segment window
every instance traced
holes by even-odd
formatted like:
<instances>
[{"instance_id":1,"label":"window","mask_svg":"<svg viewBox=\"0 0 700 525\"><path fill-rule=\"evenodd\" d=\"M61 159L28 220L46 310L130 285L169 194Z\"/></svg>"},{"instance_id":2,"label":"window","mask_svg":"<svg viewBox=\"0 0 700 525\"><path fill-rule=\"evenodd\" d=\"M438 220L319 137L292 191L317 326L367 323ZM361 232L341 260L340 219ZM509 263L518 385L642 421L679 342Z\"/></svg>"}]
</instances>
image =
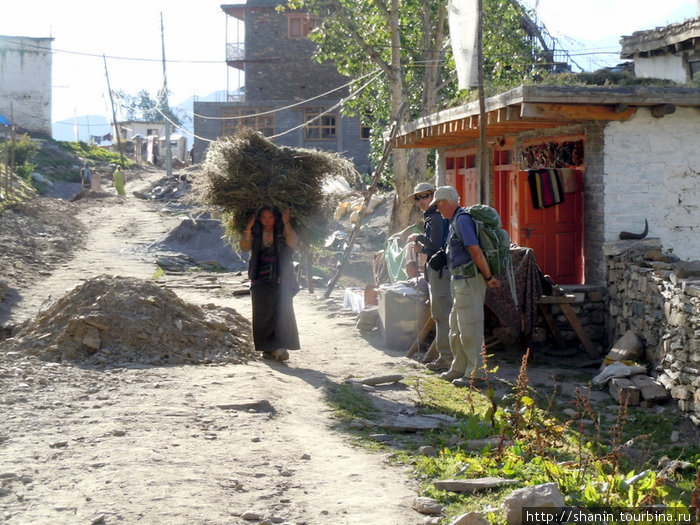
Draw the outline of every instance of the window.
<instances>
[{"instance_id":1,"label":"window","mask_svg":"<svg viewBox=\"0 0 700 525\"><path fill-rule=\"evenodd\" d=\"M336 115L332 113L328 113L320 116L324 108L316 107L314 108L305 108L304 122L306 123L305 128L305 138L310 139L336 139Z\"/></svg>"},{"instance_id":2,"label":"window","mask_svg":"<svg viewBox=\"0 0 700 525\"><path fill-rule=\"evenodd\" d=\"M300 14L292 14L288 15L288 38L306 38L311 31L316 27L316 17L313 15L304 13Z\"/></svg>"},{"instance_id":3,"label":"window","mask_svg":"<svg viewBox=\"0 0 700 525\"><path fill-rule=\"evenodd\" d=\"M695 79L700 78L700 60L689 60L690 77L691 79Z\"/></svg>"},{"instance_id":4,"label":"window","mask_svg":"<svg viewBox=\"0 0 700 525\"><path fill-rule=\"evenodd\" d=\"M233 135L241 128L249 128L260 132L266 137L274 134L274 116L271 114L260 115L268 109L263 108L254 108L224 107L221 111L222 118L227 119L222 121L222 136L229 136Z\"/></svg>"},{"instance_id":5,"label":"window","mask_svg":"<svg viewBox=\"0 0 700 525\"><path fill-rule=\"evenodd\" d=\"M159 135L158 130L157 128L150 128L152 129L147 129L147 136L156 135L156 136Z\"/></svg>"},{"instance_id":6,"label":"window","mask_svg":"<svg viewBox=\"0 0 700 525\"><path fill-rule=\"evenodd\" d=\"M371 126L365 124L365 121L369 121L369 117L370 116L366 115L361 118L360 125L360 140L369 140L371 135Z\"/></svg>"}]
</instances>

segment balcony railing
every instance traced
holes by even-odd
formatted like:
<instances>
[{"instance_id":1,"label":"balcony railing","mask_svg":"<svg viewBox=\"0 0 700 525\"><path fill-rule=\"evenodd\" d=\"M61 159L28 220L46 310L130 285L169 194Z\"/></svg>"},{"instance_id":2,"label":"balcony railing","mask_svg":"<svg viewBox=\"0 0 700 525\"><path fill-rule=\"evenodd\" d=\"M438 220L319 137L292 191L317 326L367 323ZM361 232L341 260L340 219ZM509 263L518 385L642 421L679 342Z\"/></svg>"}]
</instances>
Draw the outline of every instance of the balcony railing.
<instances>
[{"instance_id":1,"label":"balcony railing","mask_svg":"<svg viewBox=\"0 0 700 525\"><path fill-rule=\"evenodd\" d=\"M238 43L228 43L226 50L226 61L241 61L245 59L245 45L242 41Z\"/></svg>"}]
</instances>

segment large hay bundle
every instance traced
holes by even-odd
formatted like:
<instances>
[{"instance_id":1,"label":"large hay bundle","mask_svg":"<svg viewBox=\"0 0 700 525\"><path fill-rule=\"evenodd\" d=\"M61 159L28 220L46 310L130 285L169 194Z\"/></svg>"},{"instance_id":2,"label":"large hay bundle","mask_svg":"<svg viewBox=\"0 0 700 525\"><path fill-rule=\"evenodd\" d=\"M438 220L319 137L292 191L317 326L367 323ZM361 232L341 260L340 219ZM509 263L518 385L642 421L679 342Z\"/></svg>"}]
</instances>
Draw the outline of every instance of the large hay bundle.
<instances>
[{"instance_id":1,"label":"large hay bundle","mask_svg":"<svg viewBox=\"0 0 700 525\"><path fill-rule=\"evenodd\" d=\"M334 207L322 190L323 184L328 177L340 175L352 180L357 175L352 162L335 153L317 150L276 146L259 133L249 129L243 129L234 136L215 141L209 146L204 164L200 192L203 204L223 209L228 234L239 234L245 226L250 216L264 206L271 206L280 210L290 209L294 227L313 244L325 238L326 226Z\"/></svg>"}]
</instances>

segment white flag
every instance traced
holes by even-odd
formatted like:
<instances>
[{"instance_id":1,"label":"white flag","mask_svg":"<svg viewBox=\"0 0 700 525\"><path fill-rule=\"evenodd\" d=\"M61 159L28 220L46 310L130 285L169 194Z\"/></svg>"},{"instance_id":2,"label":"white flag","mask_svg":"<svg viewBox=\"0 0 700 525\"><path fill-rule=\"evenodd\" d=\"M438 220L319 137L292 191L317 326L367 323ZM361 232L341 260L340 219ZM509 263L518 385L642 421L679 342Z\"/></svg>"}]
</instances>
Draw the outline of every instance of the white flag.
<instances>
[{"instance_id":1,"label":"white flag","mask_svg":"<svg viewBox=\"0 0 700 525\"><path fill-rule=\"evenodd\" d=\"M477 59L478 0L448 0L448 18L451 43L457 72L459 89L465 89L478 86Z\"/></svg>"}]
</instances>

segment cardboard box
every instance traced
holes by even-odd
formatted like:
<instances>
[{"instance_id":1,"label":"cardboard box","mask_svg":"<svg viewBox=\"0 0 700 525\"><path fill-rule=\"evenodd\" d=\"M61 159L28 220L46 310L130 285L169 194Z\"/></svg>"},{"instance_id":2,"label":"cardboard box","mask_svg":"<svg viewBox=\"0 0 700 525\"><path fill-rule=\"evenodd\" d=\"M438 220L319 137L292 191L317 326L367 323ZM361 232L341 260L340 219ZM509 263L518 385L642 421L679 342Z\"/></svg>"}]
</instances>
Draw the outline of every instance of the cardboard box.
<instances>
[{"instance_id":1,"label":"cardboard box","mask_svg":"<svg viewBox=\"0 0 700 525\"><path fill-rule=\"evenodd\" d=\"M389 287L380 287L378 291L378 309L383 343L387 348L408 351L423 327L429 316L428 295L419 292L415 289L408 286L393 285Z\"/></svg>"}]
</instances>

